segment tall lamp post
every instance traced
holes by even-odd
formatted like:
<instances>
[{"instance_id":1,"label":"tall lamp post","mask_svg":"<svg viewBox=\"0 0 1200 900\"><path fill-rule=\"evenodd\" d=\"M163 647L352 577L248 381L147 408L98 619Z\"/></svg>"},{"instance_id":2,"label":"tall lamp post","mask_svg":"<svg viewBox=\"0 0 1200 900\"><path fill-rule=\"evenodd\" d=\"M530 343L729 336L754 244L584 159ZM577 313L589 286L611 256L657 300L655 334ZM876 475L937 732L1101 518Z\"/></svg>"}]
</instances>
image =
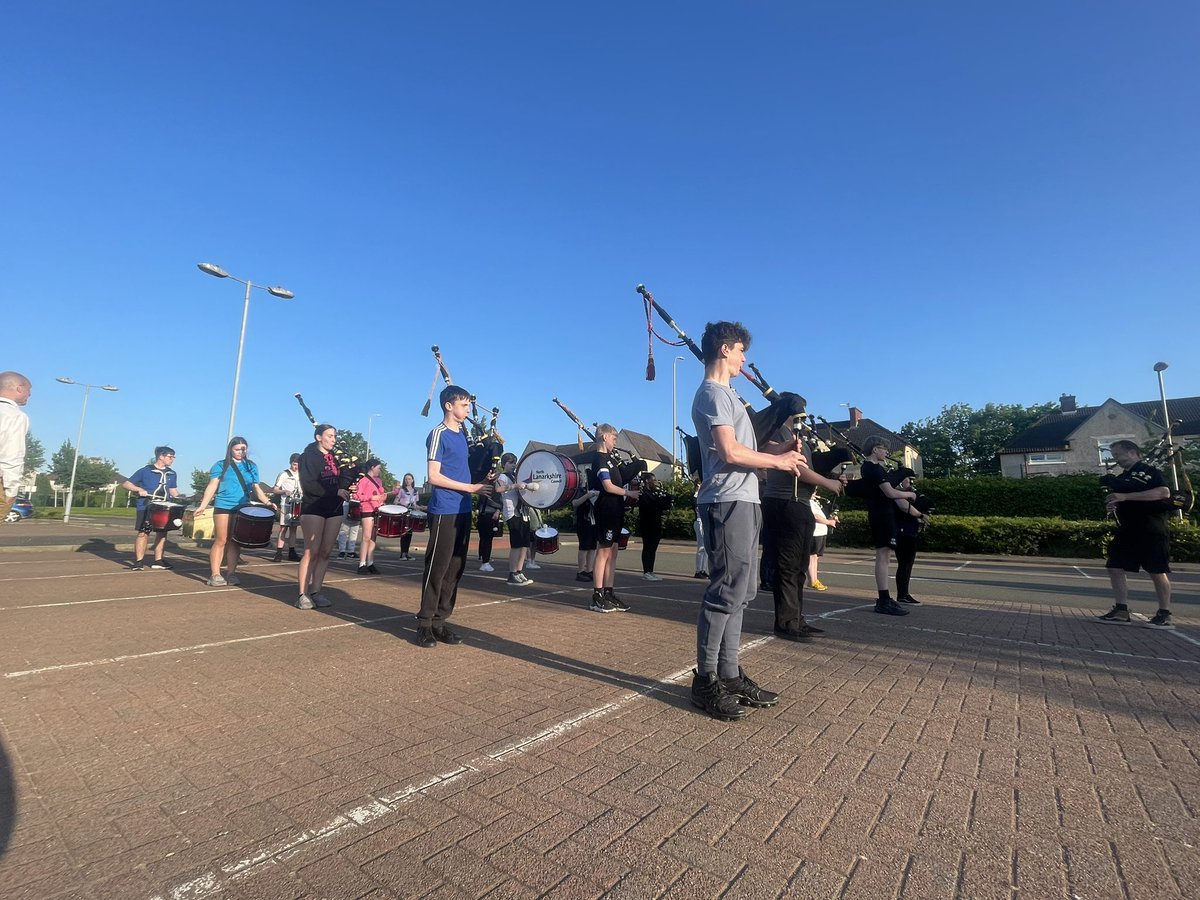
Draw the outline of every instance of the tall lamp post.
<instances>
[{"instance_id":1,"label":"tall lamp post","mask_svg":"<svg viewBox=\"0 0 1200 900\"><path fill-rule=\"evenodd\" d=\"M383 414L370 414L368 422L367 443L367 457L371 458L371 437L372 433L373 419L382 415Z\"/></svg>"},{"instance_id":2,"label":"tall lamp post","mask_svg":"<svg viewBox=\"0 0 1200 900\"><path fill-rule=\"evenodd\" d=\"M235 371L227 440L233 440L237 401L240 379L240 374L250 299L252 287L256 287L282 299L289 300L294 298L294 292L278 286L266 287L236 277L216 265L207 262L197 264L200 270L215 277L231 279L245 285L245 296Z\"/></svg>"},{"instance_id":3,"label":"tall lamp post","mask_svg":"<svg viewBox=\"0 0 1200 900\"><path fill-rule=\"evenodd\" d=\"M78 385L84 388L84 396L70 481L63 519L64 523L69 523L70 515L72 507L75 481L88 399L91 388L96 387L104 391L115 392L119 390L115 385L95 385L78 382L68 377L60 377L55 380L66 385Z\"/></svg>"},{"instance_id":4,"label":"tall lamp post","mask_svg":"<svg viewBox=\"0 0 1200 900\"><path fill-rule=\"evenodd\" d=\"M1179 491L1178 474L1173 453L1173 439L1172 424L1169 416L1163 376L1163 372L1170 366L1165 362L1159 361L1154 364L1153 369L1157 374L1160 390L1160 396L1166 432L1166 437L1169 455L1168 459L1170 463L1172 485L1175 492ZM1182 520L1184 512L1180 509L1176 511L1178 519Z\"/></svg>"},{"instance_id":5,"label":"tall lamp post","mask_svg":"<svg viewBox=\"0 0 1200 900\"><path fill-rule=\"evenodd\" d=\"M677 363L686 358L682 356L675 356L672 365L672 432L671 436L672 452L672 481L676 480L679 476L678 469L678 459L677 450L679 445L677 423L677 402L676 398L677 382Z\"/></svg>"}]
</instances>

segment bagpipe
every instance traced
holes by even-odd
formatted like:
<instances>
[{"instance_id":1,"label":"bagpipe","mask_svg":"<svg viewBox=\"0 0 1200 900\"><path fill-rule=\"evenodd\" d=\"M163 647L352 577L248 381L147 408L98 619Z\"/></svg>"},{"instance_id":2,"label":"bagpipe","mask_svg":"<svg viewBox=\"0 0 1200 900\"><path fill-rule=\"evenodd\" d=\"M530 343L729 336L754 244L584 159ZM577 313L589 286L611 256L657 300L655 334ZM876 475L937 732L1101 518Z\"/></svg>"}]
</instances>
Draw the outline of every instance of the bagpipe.
<instances>
[{"instance_id":1,"label":"bagpipe","mask_svg":"<svg viewBox=\"0 0 1200 900\"><path fill-rule=\"evenodd\" d=\"M467 418L469 426L466 430L468 446L468 461L472 482L484 482L489 476L500 471L500 461L503 454L504 440L497 427L500 410L498 406L492 406L490 424L485 426L480 415L476 395L470 393L471 413ZM420 412L423 417L428 417L439 376L449 386L455 384L443 359L439 345L432 345L431 349L436 363L435 373L429 396Z\"/></svg>"},{"instance_id":2,"label":"bagpipe","mask_svg":"<svg viewBox=\"0 0 1200 900\"><path fill-rule=\"evenodd\" d=\"M358 457L339 434L333 449L333 455L339 469L339 488L352 492L359 481L365 473L364 465L366 460L360 462ZM297 391L294 395L311 424L315 427L319 424L312 412L303 399L301 394Z\"/></svg>"},{"instance_id":3,"label":"bagpipe","mask_svg":"<svg viewBox=\"0 0 1200 900\"><path fill-rule=\"evenodd\" d=\"M774 439L786 423L791 422L790 430L800 443L808 446L812 460L812 468L824 477L834 477L833 473L850 462L860 462L864 455L845 435L837 431L825 419L807 414L805 397L792 392L780 392L770 385L755 364L751 363L739 373L769 401L764 409L756 411L745 398L739 397L751 419L757 443L761 446ZM653 337L672 347L686 346L703 365L704 359L700 347L683 331L643 284L639 284L635 289L643 298L647 320L648 342L647 380L654 381ZM690 476L703 477L701 470L702 459L698 439L677 427L684 441L686 462ZM654 329L653 320L654 311L679 336L678 342L665 338ZM814 426L818 420L827 426L829 437L818 436ZM838 446L831 436L836 432L845 446Z\"/></svg>"},{"instance_id":4,"label":"bagpipe","mask_svg":"<svg viewBox=\"0 0 1200 900\"><path fill-rule=\"evenodd\" d=\"M629 485L642 473L647 471L648 466L646 460L637 457L620 447L614 447L614 453L625 459L619 466L619 475L622 484ZM577 442L581 451L583 447L583 435L593 442L597 442L597 437L594 429L589 429L579 417L556 397L551 400L561 409L576 426L578 430ZM593 428L598 427L597 423L593 423Z\"/></svg>"}]
</instances>

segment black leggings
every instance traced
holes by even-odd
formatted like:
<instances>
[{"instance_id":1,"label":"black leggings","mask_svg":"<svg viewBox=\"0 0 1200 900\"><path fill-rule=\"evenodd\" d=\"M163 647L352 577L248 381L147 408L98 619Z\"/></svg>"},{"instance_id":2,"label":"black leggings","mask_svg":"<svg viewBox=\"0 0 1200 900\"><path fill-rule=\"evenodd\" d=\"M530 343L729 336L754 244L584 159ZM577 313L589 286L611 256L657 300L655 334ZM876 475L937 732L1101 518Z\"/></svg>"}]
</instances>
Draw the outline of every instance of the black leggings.
<instances>
[{"instance_id":1,"label":"black leggings","mask_svg":"<svg viewBox=\"0 0 1200 900\"><path fill-rule=\"evenodd\" d=\"M649 573L654 572L657 550L662 538L662 533L660 529L648 532L642 532L641 537L643 546L641 553L642 564L644 573Z\"/></svg>"},{"instance_id":2,"label":"black leggings","mask_svg":"<svg viewBox=\"0 0 1200 900\"><path fill-rule=\"evenodd\" d=\"M896 580L897 598L905 598L910 596L909 588L917 550L917 537L900 533L897 537L895 552L897 563Z\"/></svg>"}]
</instances>

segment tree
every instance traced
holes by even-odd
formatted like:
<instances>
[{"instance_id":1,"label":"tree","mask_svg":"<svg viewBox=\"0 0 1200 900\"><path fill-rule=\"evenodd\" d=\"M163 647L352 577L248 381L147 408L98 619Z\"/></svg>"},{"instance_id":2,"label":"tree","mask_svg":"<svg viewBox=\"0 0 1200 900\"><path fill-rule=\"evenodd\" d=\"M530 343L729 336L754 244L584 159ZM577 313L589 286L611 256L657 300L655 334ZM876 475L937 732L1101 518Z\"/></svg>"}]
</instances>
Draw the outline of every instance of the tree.
<instances>
[{"instance_id":1,"label":"tree","mask_svg":"<svg viewBox=\"0 0 1200 900\"><path fill-rule=\"evenodd\" d=\"M368 457L366 440L363 434L357 431L337 430L338 445L344 445L351 456L356 457L359 464L365 463ZM389 471L386 463L376 452L374 455L381 460L381 479L385 487L398 480Z\"/></svg>"},{"instance_id":2,"label":"tree","mask_svg":"<svg viewBox=\"0 0 1200 900\"><path fill-rule=\"evenodd\" d=\"M38 471L45 462L45 452L43 444L29 431L26 436L26 445L24 465L24 474L28 475Z\"/></svg>"},{"instance_id":3,"label":"tree","mask_svg":"<svg viewBox=\"0 0 1200 900\"><path fill-rule=\"evenodd\" d=\"M1000 474L998 451L1014 436L1029 427L1043 416L1060 408L1057 403L1047 402L1029 407L1018 404L986 404L982 409L974 409L968 404L955 404L943 407L939 416L905 424L898 433L920 450L925 477L965 477Z\"/></svg>"},{"instance_id":4,"label":"tree","mask_svg":"<svg viewBox=\"0 0 1200 900\"><path fill-rule=\"evenodd\" d=\"M192 492L197 498L201 497L209 482L211 480L209 470L198 468L193 468L191 475L191 482Z\"/></svg>"},{"instance_id":5,"label":"tree","mask_svg":"<svg viewBox=\"0 0 1200 900\"><path fill-rule=\"evenodd\" d=\"M96 457L87 457L80 455L74 481L77 491L95 489L120 481L121 477L113 461ZM51 459L50 473L56 483L62 485L70 483L74 458L74 448L69 440L64 440L63 444Z\"/></svg>"}]
</instances>

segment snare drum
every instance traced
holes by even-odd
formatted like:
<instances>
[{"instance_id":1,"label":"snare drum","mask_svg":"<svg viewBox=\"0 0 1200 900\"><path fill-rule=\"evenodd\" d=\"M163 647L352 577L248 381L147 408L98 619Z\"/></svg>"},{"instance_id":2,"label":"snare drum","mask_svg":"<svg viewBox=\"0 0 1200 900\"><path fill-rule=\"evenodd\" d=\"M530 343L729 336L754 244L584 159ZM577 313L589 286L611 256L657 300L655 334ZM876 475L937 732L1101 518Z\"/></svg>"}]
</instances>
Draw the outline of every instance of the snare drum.
<instances>
[{"instance_id":1,"label":"snare drum","mask_svg":"<svg viewBox=\"0 0 1200 900\"><path fill-rule=\"evenodd\" d=\"M274 524L274 512L270 507L250 505L238 508L232 516L233 520L230 525L230 539L241 547L250 548L261 548L269 545Z\"/></svg>"},{"instance_id":2,"label":"snare drum","mask_svg":"<svg viewBox=\"0 0 1200 900\"><path fill-rule=\"evenodd\" d=\"M178 529L182 527L185 507L181 504L158 500L148 501L146 521L150 529L156 531L166 531Z\"/></svg>"},{"instance_id":3,"label":"snare drum","mask_svg":"<svg viewBox=\"0 0 1200 900\"><path fill-rule=\"evenodd\" d=\"M408 522L409 530L415 533L422 533L426 531L428 517L426 512L415 510L408 511Z\"/></svg>"},{"instance_id":4,"label":"snare drum","mask_svg":"<svg viewBox=\"0 0 1200 900\"><path fill-rule=\"evenodd\" d=\"M362 518L362 508L361 501L355 500L348 501L346 517L353 521L360 521Z\"/></svg>"},{"instance_id":5,"label":"snare drum","mask_svg":"<svg viewBox=\"0 0 1200 900\"><path fill-rule=\"evenodd\" d=\"M552 554L558 551L559 547L559 533L556 529L543 525L534 534L533 546L536 552L540 554Z\"/></svg>"},{"instance_id":6,"label":"snare drum","mask_svg":"<svg viewBox=\"0 0 1200 900\"><path fill-rule=\"evenodd\" d=\"M554 509L568 505L575 496L579 483L579 474L574 462L564 455L549 450L536 450L527 454L517 466L517 482L537 484L536 490L521 490L521 496L526 505L539 509Z\"/></svg>"},{"instance_id":7,"label":"snare drum","mask_svg":"<svg viewBox=\"0 0 1200 900\"><path fill-rule=\"evenodd\" d=\"M280 508L280 522L282 527L294 527L300 525L301 508L302 502L300 498L289 498L282 501Z\"/></svg>"},{"instance_id":8,"label":"snare drum","mask_svg":"<svg viewBox=\"0 0 1200 900\"><path fill-rule=\"evenodd\" d=\"M630 533L628 529L622 527L617 544L619 550L623 550L627 548L630 536Z\"/></svg>"},{"instance_id":9,"label":"snare drum","mask_svg":"<svg viewBox=\"0 0 1200 900\"><path fill-rule=\"evenodd\" d=\"M408 511L406 507L399 505L389 505L379 506L376 514L377 530L377 537L392 538L402 537L408 530Z\"/></svg>"}]
</instances>

